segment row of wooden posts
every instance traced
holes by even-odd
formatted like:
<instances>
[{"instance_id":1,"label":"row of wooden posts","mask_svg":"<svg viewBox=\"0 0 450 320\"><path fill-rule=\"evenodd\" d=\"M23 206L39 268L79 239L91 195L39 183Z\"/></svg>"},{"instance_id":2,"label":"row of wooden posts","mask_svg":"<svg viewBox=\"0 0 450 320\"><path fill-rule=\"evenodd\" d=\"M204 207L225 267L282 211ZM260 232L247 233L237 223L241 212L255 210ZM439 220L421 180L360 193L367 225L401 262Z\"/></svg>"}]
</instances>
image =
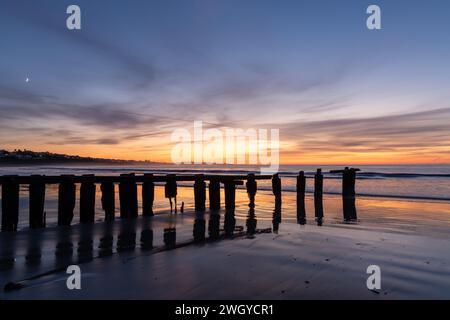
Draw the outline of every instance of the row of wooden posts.
<instances>
[{"instance_id":1,"label":"row of wooden posts","mask_svg":"<svg viewBox=\"0 0 450 320\"><path fill-rule=\"evenodd\" d=\"M46 220L44 208L46 184L58 184L58 226L70 226L73 220L76 197L76 184L80 184L80 223L95 223L95 204L96 184L100 184L102 207L105 213L105 221L111 221L115 219L115 183L119 185L120 218L136 218L138 214L138 206L137 183L142 183L142 216L153 216L153 210L155 182L164 182L175 187L175 193L168 196L176 196L176 184L180 181L194 181L195 210L199 212L206 210L206 181L209 181L208 189L209 193L209 210L221 210L220 187L224 184L225 208L230 211L235 209L235 194L237 185L243 185L245 180L250 200L250 206L254 206L254 200L256 192L256 180L267 180L272 179L272 187L276 206L281 206L281 181L277 174L273 175L206 175L202 174L177 176L173 174L164 175L143 174L145 175L123 174L119 176L72 175L48 176L33 175L29 176L1 176L0 181L2 188L2 231L16 231L19 218L19 191L20 185L29 185L29 228L34 229L45 228ZM354 209L354 181L349 180L344 169L343 181L344 218L356 219L356 209ZM314 178L314 199L316 219L321 220L323 216L323 176L319 168ZM302 170L297 177L297 215L300 220L306 217L305 206L306 178Z\"/></svg>"}]
</instances>

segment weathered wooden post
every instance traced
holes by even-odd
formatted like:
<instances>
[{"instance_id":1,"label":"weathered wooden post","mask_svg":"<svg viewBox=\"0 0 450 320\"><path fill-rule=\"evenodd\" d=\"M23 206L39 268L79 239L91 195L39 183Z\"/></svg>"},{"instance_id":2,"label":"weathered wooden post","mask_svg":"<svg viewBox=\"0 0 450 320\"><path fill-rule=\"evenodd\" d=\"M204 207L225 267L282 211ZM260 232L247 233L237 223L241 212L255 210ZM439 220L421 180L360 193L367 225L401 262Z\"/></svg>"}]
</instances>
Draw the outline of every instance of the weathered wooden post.
<instances>
[{"instance_id":1,"label":"weathered wooden post","mask_svg":"<svg viewBox=\"0 0 450 320\"><path fill-rule=\"evenodd\" d=\"M137 186L134 172L129 175L129 182L128 186L129 194L129 201L130 217L133 218L137 218L138 216L138 205Z\"/></svg>"},{"instance_id":2,"label":"weathered wooden post","mask_svg":"<svg viewBox=\"0 0 450 320\"><path fill-rule=\"evenodd\" d=\"M113 221L115 218L115 191L114 182L105 181L101 183L102 198L101 196L102 207L105 212L105 221Z\"/></svg>"},{"instance_id":3,"label":"weathered wooden post","mask_svg":"<svg viewBox=\"0 0 450 320\"><path fill-rule=\"evenodd\" d=\"M356 199L356 191L355 187L356 183L356 172L361 170L352 168L350 173L349 184L349 192L348 194L350 211L349 214L351 220L357 220Z\"/></svg>"},{"instance_id":4,"label":"weathered wooden post","mask_svg":"<svg viewBox=\"0 0 450 320\"><path fill-rule=\"evenodd\" d=\"M347 167L342 171L342 187L343 209L343 213L344 219L345 221L349 221L351 220L352 212L352 200L351 202L352 194L352 185L351 187L352 181L352 173L348 167Z\"/></svg>"},{"instance_id":5,"label":"weathered wooden post","mask_svg":"<svg viewBox=\"0 0 450 320\"><path fill-rule=\"evenodd\" d=\"M19 212L19 185L16 181L14 176L5 177L2 187L2 226L1 230L4 232L13 232L17 231L18 220Z\"/></svg>"},{"instance_id":6,"label":"weathered wooden post","mask_svg":"<svg viewBox=\"0 0 450 320\"><path fill-rule=\"evenodd\" d=\"M121 179L119 183L119 190L120 212L120 218L128 218L130 215L130 210L129 206L130 200L129 201L130 196L128 188L129 183L127 178L128 174L122 174L120 175Z\"/></svg>"},{"instance_id":7,"label":"weathered wooden post","mask_svg":"<svg viewBox=\"0 0 450 320\"><path fill-rule=\"evenodd\" d=\"M255 179L255 175L251 173L247 175L247 179L246 186L247 192L249 199L249 206L250 208L254 208L255 206L255 197L257 190L257 183Z\"/></svg>"},{"instance_id":8,"label":"weathered wooden post","mask_svg":"<svg viewBox=\"0 0 450 320\"><path fill-rule=\"evenodd\" d=\"M314 177L314 199L315 211L315 215L317 222L318 225L322 225L323 219L323 178L322 171L321 169L317 169L317 171Z\"/></svg>"},{"instance_id":9,"label":"weathered wooden post","mask_svg":"<svg viewBox=\"0 0 450 320\"><path fill-rule=\"evenodd\" d=\"M46 223L45 218L44 208L45 200L45 184L42 176L38 175L31 175L31 182L29 186L29 225L30 229L34 229L45 228Z\"/></svg>"},{"instance_id":10,"label":"weathered wooden post","mask_svg":"<svg viewBox=\"0 0 450 320\"><path fill-rule=\"evenodd\" d=\"M219 179L215 178L210 179L209 188L209 198L210 210L220 210L221 207L220 202L220 183Z\"/></svg>"},{"instance_id":11,"label":"weathered wooden post","mask_svg":"<svg viewBox=\"0 0 450 320\"><path fill-rule=\"evenodd\" d=\"M331 170L330 173L342 173L342 189L343 211L343 216L345 221L357 220L357 214L355 201L356 199L355 185L356 181L356 172L361 170L360 169L350 168L347 167L343 170Z\"/></svg>"},{"instance_id":12,"label":"weathered wooden post","mask_svg":"<svg viewBox=\"0 0 450 320\"><path fill-rule=\"evenodd\" d=\"M235 218L236 196L236 185L240 185L244 183L242 181L226 180L222 183L224 183L225 198L225 223L224 221L225 235L228 237L232 236L234 232L236 222ZM210 219L213 219L213 214Z\"/></svg>"},{"instance_id":13,"label":"weathered wooden post","mask_svg":"<svg viewBox=\"0 0 450 320\"><path fill-rule=\"evenodd\" d=\"M306 217L305 200L306 182L306 178L304 172L305 171L300 171L298 176L297 179L297 192L296 196L297 204L297 222L303 226L306 222Z\"/></svg>"},{"instance_id":14,"label":"weathered wooden post","mask_svg":"<svg viewBox=\"0 0 450 320\"><path fill-rule=\"evenodd\" d=\"M204 179L204 175L200 174L201 175L196 175L195 179L194 188L195 207L195 211L200 212L201 212L205 211L206 193L206 185Z\"/></svg>"},{"instance_id":15,"label":"weathered wooden post","mask_svg":"<svg viewBox=\"0 0 450 320\"><path fill-rule=\"evenodd\" d=\"M153 180L153 174L144 174L145 179L142 185L142 206L143 216L152 216L154 215L153 210L154 196L155 186Z\"/></svg>"},{"instance_id":16,"label":"weathered wooden post","mask_svg":"<svg viewBox=\"0 0 450 320\"><path fill-rule=\"evenodd\" d=\"M280 179L278 174L274 174L272 177L272 191L275 197L275 203L281 205L282 199L282 194L281 179Z\"/></svg>"},{"instance_id":17,"label":"weathered wooden post","mask_svg":"<svg viewBox=\"0 0 450 320\"><path fill-rule=\"evenodd\" d=\"M129 174L121 174L122 179L119 184L119 189L120 211L120 218L136 218L138 215L138 210L137 187L134 173Z\"/></svg>"},{"instance_id":18,"label":"weathered wooden post","mask_svg":"<svg viewBox=\"0 0 450 320\"><path fill-rule=\"evenodd\" d=\"M73 181L73 175L61 175L61 181L59 185L58 196L58 226L70 226L74 216L73 212L75 207L76 189L75 183Z\"/></svg>"},{"instance_id":19,"label":"weathered wooden post","mask_svg":"<svg viewBox=\"0 0 450 320\"><path fill-rule=\"evenodd\" d=\"M94 182L94 175L83 175L83 180L80 187L80 223L94 223L95 219L95 204L96 186Z\"/></svg>"}]
</instances>

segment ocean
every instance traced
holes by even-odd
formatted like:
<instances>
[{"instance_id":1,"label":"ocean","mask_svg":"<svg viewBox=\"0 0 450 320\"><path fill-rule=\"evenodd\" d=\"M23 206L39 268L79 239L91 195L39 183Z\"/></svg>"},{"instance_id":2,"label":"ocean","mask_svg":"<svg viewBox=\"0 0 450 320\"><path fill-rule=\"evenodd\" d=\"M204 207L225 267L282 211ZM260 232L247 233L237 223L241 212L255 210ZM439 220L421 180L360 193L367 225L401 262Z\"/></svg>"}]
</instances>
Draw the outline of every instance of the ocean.
<instances>
[{"instance_id":1,"label":"ocean","mask_svg":"<svg viewBox=\"0 0 450 320\"><path fill-rule=\"evenodd\" d=\"M357 175L356 189L359 218L363 218L366 224L371 218L375 223L386 222L396 224L401 220L408 223L412 220L417 221L425 219L445 225L450 221L450 165L416 165L414 166L357 166L361 170ZM28 175L35 174L48 175L75 174L118 175L122 173L132 173L141 174L145 173L164 174L168 173L187 174L203 173L216 174L236 174L259 173L259 168L246 166L223 167L217 166L183 166L152 164L124 165L83 165L0 166L0 175ZM313 176L317 166L281 166L279 172L282 181L283 197L283 221L296 221L296 205L295 194L297 173L301 170L305 171L307 178L307 196L306 200L308 223L314 223L314 206L311 193L313 192ZM325 216L327 223L342 223L342 212L340 196L341 190L341 177L337 174L329 174L330 170L343 168L339 166L321 166L324 176L324 196ZM270 181L259 180L256 202L256 213L259 220L272 221L273 201ZM55 225L57 221L57 201L58 189L57 185L48 185L46 189L45 207L47 226ZM179 183L178 194L178 207L184 202L185 212L193 212L194 204L192 183ZM27 228L28 224L28 186L22 185L20 191L19 229ZM155 190L154 212L158 214L167 213L169 208L168 200L164 196L164 186L158 183ZM236 203L237 207L236 217L246 219L248 199L245 191L241 186L237 193ZM98 186L96 192L96 221L104 220L104 212L101 206L101 193ZM79 186L77 186L77 199L73 224L79 222ZM118 187L116 185L116 217L119 213ZM141 208L141 188L138 184L138 203Z\"/></svg>"},{"instance_id":2,"label":"ocean","mask_svg":"<svg viewBox=\"0 0 450 320\"><path fill-rule=\"evenodd\" d=\"M357 175L356 191L359 196L394 198L450 201L450 165L384 165L382 166L356 166L361 170ZM149 173L162 174L168 173L187 174L203 173L218 174L236 174L259 173L259 168L250 166L235 166L231 167L221 166L187 166L152 164L139 164L137 165L54 165L32 166L12 166L0 167L0 175L26 175L37 174L48 175L71 174L79 175L84 174L109 175L116 175L133 172L137 174ZM289 165L280 167L279 174L282 179L283 192L295 192L296 186L296 176L300 170L304 170L307 177L307 192L313 192L313 176L315 171L319 166ZM324 194L341 194L341 175L327 173L331 170L344 168L339 166L320 166L324 174ZM262 190L271 190L270 182L261 181L257 187Z\"/></svg>"}]
</instances>

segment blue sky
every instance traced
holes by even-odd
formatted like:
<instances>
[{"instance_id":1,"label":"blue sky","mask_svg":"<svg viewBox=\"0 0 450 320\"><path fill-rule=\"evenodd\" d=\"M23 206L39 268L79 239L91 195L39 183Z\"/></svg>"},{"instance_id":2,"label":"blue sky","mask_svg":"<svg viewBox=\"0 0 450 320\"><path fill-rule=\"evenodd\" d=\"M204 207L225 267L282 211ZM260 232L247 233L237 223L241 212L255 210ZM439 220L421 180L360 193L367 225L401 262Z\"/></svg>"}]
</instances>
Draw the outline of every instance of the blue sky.
<instances>
[{"instance_id":1,"label":"blue sky","mask_svg":"<svg viewBox=\"0 0 450 320\"><path fill-rule=\"evenodd\" d=\"M352 158L367 162L450 162L450 105L450 31L450 2L443 0L417 1L350 1L290 1L244 0L84 1L2 0L0 4L0 135L0 148L26 148L78 154L143 159L166 159L171 130L191 126L194 120L201 120L213 127L280 128L283 158L288 162L342 162ZM77 3L82 9L82 31L66 30L66 7ZM366 8L371 4L380 5L382 12L382 30L371 31L366 28Z\"/></svg>"}]
</instances>

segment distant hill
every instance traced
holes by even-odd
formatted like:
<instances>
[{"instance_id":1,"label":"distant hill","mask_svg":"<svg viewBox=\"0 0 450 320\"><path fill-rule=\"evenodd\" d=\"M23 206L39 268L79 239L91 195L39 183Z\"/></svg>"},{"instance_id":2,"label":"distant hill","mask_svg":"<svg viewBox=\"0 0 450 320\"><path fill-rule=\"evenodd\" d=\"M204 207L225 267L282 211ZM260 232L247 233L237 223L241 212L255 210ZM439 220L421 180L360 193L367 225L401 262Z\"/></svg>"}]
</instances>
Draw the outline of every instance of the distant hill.
<instances>
[{"instance_id":1,"label":"distant hill","mask_svg":"<svg viewBox=\"0 0 450 320\"><path fill-rule=\"evenodd\" d=\"M28 150L19 150L9 151L0 149L0 164L23 164L66 163L103 163L118 164L141 163L151 163L148 161L120 160L114 159L97 158L89 157L83 157L75 155L71 155L61 154L46 152L36 152Z\"/></svg>"}]
</instances>

